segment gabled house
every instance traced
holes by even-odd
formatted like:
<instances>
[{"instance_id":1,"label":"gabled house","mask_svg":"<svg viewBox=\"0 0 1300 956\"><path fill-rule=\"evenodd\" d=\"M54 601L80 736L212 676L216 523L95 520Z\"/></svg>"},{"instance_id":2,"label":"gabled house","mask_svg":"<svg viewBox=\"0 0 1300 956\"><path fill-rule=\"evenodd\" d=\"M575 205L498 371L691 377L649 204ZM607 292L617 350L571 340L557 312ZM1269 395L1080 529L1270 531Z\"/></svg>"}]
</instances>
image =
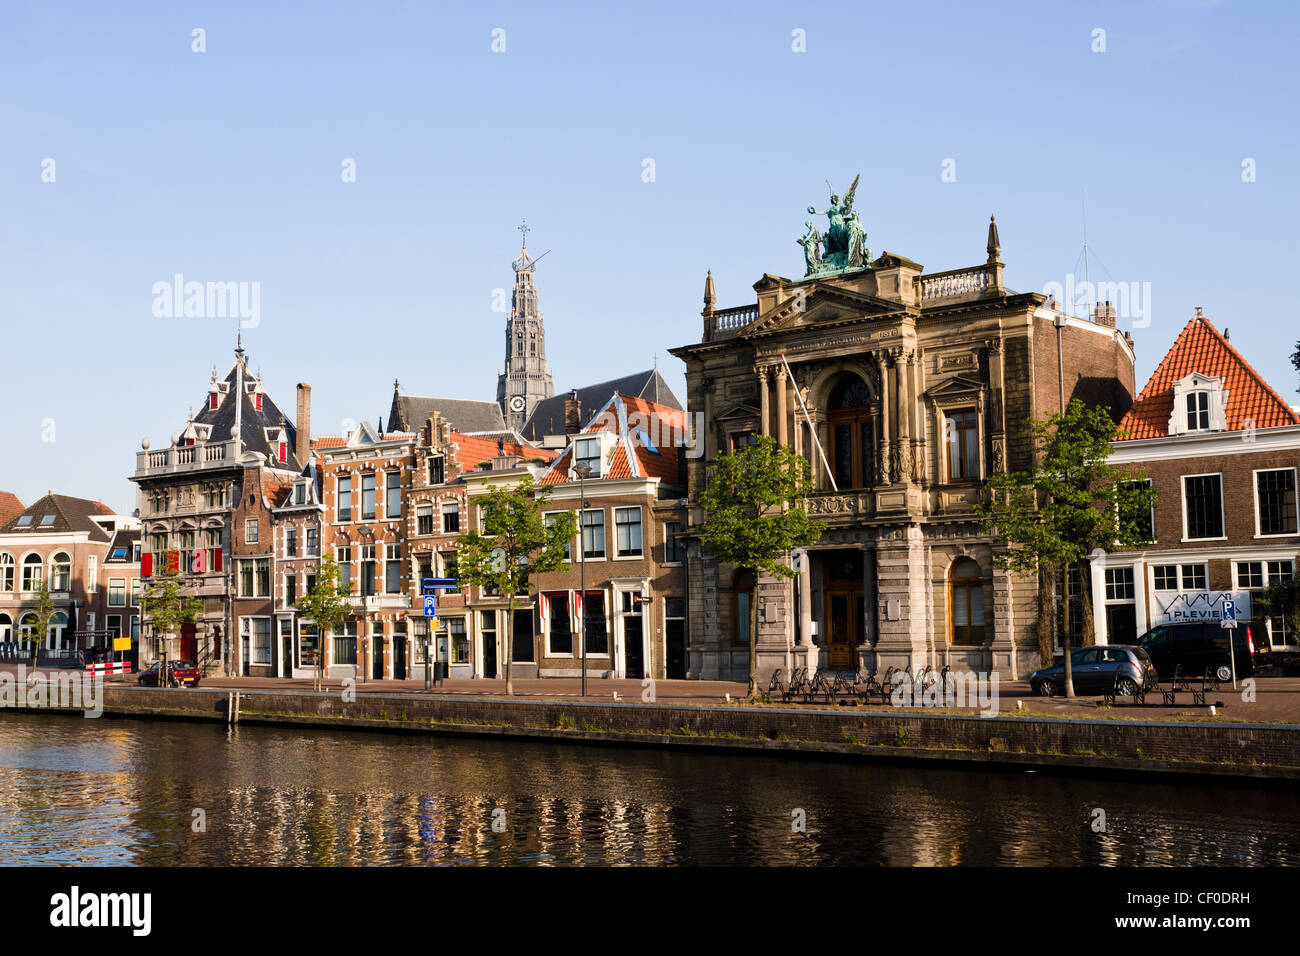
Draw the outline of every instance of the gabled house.
<instances>
[{"instance_id":1,"label":"gabled house","mask_svg":"<svg viewBox=\"0 0 1300 956\"><path fill-rule=\"evenodd\" d=\"M1201 619L1220 620L1224 598L1235 599L1239 618L1259 617L1258 594L1276 579L1293 576L1300 558L1300 513L1297 502L1297 471L1300 467L1300 416L1257 372L1198 308L1120 423L1126 438L1113 444L1112 464L1135 467L1147 475L1160 497L1149 517L1150 544L1140 550L1097 555L1092 562L1092 596L1098 642L1127 643L1159 624ZM1300 656L1300 636L1287 630L1280 619L1261 622L1277 657Z\"/></svg>"}]
</instances>

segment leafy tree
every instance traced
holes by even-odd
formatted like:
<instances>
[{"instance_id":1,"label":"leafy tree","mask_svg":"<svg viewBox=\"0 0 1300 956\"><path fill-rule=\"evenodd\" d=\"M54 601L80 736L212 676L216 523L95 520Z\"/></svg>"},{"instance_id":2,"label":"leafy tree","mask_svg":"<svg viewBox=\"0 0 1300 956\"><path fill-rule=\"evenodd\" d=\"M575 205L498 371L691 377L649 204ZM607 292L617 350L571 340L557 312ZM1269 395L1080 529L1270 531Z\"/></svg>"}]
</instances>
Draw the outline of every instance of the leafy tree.
<instances>
[{"instance_id":1,"label":"leafy tree","mask_svg":"<svg viewBox=\"0 0 1300 956\"><path fill-rule=\"evenodd\" d=\"M1297 341L1296 345L1296 349L1291 356L1291 361L1299 373L1300 371L1300 341ZM1296 390L1300 393L1300 388Z\"/></svg>"},{"instance_id":2,"label":"leafy tree","mask_svg":"<svg viewBox=\"0 0 1300 956\"><path fill-rule=\"evenodd\" d=\"M478 586L507 596L507 622L505 660L506 692L513 695L512 666L514 638L514 614L519 596L529 596L532 575L557 570L565 563L566 547L576 534L576 520L571 511L558 515L548 524L540 513L549 495L549 488L538 487L530 474L514 485L492 487L480 501L485 531L471 530L461 536L457 558L457 573L462 586Z\"/></svg>"},{"instance_id":3,"label":"leafy tree","mask_svg":"<svg viewBox=\"0 0 1300 956\"><path fill-rule=\"evenodd\" d=\"M811 473L808 461L789 447L780 447L771 436L762 436L755 443L718 457L698 501L706 513L700 536L720 561L732 563L736 568L753 573L756 584L759 571L790 579L797 574L782 558L794 548L810 546L819 540L822 528L799 503L812 492ZM753 697L757 690L756 662L757 586L750 602L748 694Z\"/></svg>"},{"instance_id":4,"label":"leafy tree","mask_svg":"<svg viewBox=\"0 0 1300 956\"><path fill-rule=\"evenodd\" d=\"M1035 441L1035 462L1028 471L991 475L985 483L983 500L975 507L984 530L998 541L992 556L996 567L1014 573L1039 575L1039 580L1081 562L1095 550L1109 551L1143 546L1150 538L1148 517L1158 496L1143 474L1110 466L1111 442L1124 437L1104 406L1092 407L1075 398L1062 414L1028 422ZM1093 626L1088 573L1082 573L1085 642L1091 643ZM1074 696L1068 630L1063 636L1066 697ZM1040 645L1047 663L1050 649L1040 613ZM1050 591L1055 622L1056 586Z\"/></svg>"},{"instance_id":5,"label":"leafy tree","mask_svg":"<svg viewBox=\"0 0 1300 956\"><path fill-rule=\"evenodd\" d=\"M1268 618L1281 618L1289 632L1294 633L1300 631L1300 579L1295 576L1274 581L1265 591L1262 598L1262 616Z\"/></svg>"},{"instance_id":6,"label":"leafy tree","mask_svg":"<svg viewBox=\"0 0 1300 956\"><path fill-rule=\"evenodd\" d=\"M300 620L307 619L314 621L317 627L319 644L315 658L315 672L312 689L319 691L323 684L324 639L327 630L332 633L340 630L345 622L353 613L353 606L345 599L352 591L351 582L340 584L340 568L333 557L327 556L321 562L317 570L316 579L309 592L297 599L296 606Z\"/></svg>"},{"instance_id":7,"label":"leafy tree","mask_svg":"<svg viewBox=\"0 0 1300 956\"><path fill-rule=\"evenodd\" d=\"M162 648L158 684L159 688L165 686L168 673L167 642L170 635L185 625L194 623L204 604L199 598L182 593L185 586L179 567L179 552L171 550L155 554L156 562L142 598L142 616L147 611L155 637L162 636ZM174 562L177 570L171 570Z\"/></svg>"},{"instance_id":8,"label":"leafy tree","mask_svg":"<svg viewBox=\"0 0 1300 956\"><path fill-rule=\"evenodd\" d=\"M49 632L58 609L55 603L51 600L48 582L42 579L36 591L34 604L23 614L24 619L30 621L29 615L35 618L35 622L20 628L20 639L31 642L32 666L34 671L38 660L40 643Z\"/></svg>"}]
</instances>

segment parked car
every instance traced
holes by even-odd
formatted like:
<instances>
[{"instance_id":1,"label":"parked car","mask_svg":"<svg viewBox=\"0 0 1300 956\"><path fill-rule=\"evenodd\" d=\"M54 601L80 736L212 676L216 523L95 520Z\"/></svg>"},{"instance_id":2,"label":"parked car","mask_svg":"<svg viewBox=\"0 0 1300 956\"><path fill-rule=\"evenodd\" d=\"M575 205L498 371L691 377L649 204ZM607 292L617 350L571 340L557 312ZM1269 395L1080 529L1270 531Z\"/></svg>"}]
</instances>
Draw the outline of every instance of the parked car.
<instances>
[{"instance_id":1,"label":"parked car","mask_svg":"<svg viewBox=\"0 0 1300 956\"><path fill-rule=\"evenodd\" d=\"M171 679L167 682L168 686L185 685L196 687L200 684L201 674L199 669L193 662L185 661L168 661L168 669ZM139 674L138 679L138 685L156 687L159 683L160 662L154 662L149 668Z\"/></svg>"},{"instance_id":2,"label":"parked car","mask_svg":"<svg viewBox=\"0 0 1300 956\"><path fill-rule=\"evenodd\" d=\"M1080 696L1099 695L1115 686L1121 694L1130 694L1139 687L1153 690L1158 682L1157 670L1143 648L1132 645L1105 645L1079 649L1071 653L1072 684L1075 694ZM1036 695L1050 697L1062 694L1065 686L1064 662L1035 672L1030 677L1031 688Z\"/></svg>"},{"instance_id":3,"label":"parked car","mask_svg":"<svg viewBox=\"0 0 1300 956\"><path fill-rule=\"evenodd\" d=\"M1178 666L1184 676L1200 677L1209 665L1219 681L1231 681L1234 656L1237 678L1249 677L1268 663L1268 641L1259 622L1242 620L1235 629L1223 628L1218 620L1160 625L1143 634L1137 642L1148 654L1161 674L1171 678ZM1230 634L1234 645L1229 649Z\"/></svg>"}]
</instances>

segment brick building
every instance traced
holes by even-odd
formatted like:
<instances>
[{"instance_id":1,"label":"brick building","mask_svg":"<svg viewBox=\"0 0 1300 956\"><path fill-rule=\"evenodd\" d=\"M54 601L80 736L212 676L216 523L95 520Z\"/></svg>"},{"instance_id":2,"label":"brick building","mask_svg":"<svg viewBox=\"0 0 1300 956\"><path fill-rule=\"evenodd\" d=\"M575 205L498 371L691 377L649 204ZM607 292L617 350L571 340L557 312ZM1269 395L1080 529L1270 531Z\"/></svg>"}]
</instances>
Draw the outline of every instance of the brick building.
<instances>
[{"instance_id":1,"label":"brick building","mask_svg":"<svg viewBox=\"0 0 1300 956\"><path fill-rule=\"evenodd\" d=\"M739 679L747 673L749 602L760 601L757 641L761 681L777 667L843 670L912 666L998 672L1009 680L1037 667L1036 581L998 571L972 509L988 474L1029 467L1034 446L1026 420L1058 412L1073 398L1108 406L1116 417L1127 411L1135 392L1132 341L1116 329L1112 310L1102 307L1092 321L1063 315L1040 294L1012 292L1004 286L999 233L990 223L984 264L931 274L906 257L887 253L859 268L828 268L809 259L809 274L797 281L767 273L754 284L755 303L719 310L711 275L706 281L701 342L670 350L687 365L688 407L703 456L688 462L689 532L703 522L702 510L695 506L715 457L766 434L808 458L817 484L809 508L825 530L792 581L751 576L719 563L694 538L687 546L691 677Z\"/></svg>"},{"instance_id":2,"label":"brick building","mask_svg":"<svg viewBox=\"0 0 1300 956\"><path fill-rule=\"evenodd\" d=\"M197 623L185 626L167 650L168 657L195 660L207 672L218 670L228 674L274 674L276 663L271 634L271 503L283 485L291 482L302 470L298 455L308 453L310 387L299 385L300 433L261 386L260 375L251 374L243 347L236 346L234 366L220 379L214 369L200 412L192 415L164 448L154 450L145 438L131 480L137 484L142 528L141 577L148 579L165 555L171 555L189 593L203 601ZM151 633L146 601L141 665L147 665L159 651L157 636Z\"/></svg>"},{"instance_id":3,"label":"brick building","mask_svg":"<svg viewBox=\"0 0 1300 956\"><path fill-rule=\"evenodd\" d=\"M93 582L88 576L86 589L99 598L93 601L85 623L85 630L106 630L114 637L130 637L133 646L128 654L134 655L138 647L140 631L140 597L142 592L141 565L141 536L138 519L125 519L119 526L105 549L105 555L99 566L99 581Z\"/></svg>"},{"instance_id":4,"label":"brick building","mask_svg":"<svg viewBox=\"0 0 1300 956\"><path fill-rule=\"evenodd\" d=\"M1127 438L1114 444L1113 464L1133 466L1146 474L1160 496L1151 516L1151 544L1138 551L1097 555L1092 563L1092 595L1098 642L1126 643L1161 623L1220 617L1223 598L1236 598L1240 617L1256 617L1258 592L1278 578L1293 576L1300 556L1300 515L1297 511L1297 471L1300 467L1300 415L1269 386L1198 308L1121 422ZM1266 622L1265 631L1278 655L1300 655L1300 635L1288 632L1280 619Z\"/></svg>"},{"instance_id":5,"label":"brick building","mask_svg":"<svg viewBox=\"0 0 1300 956\"><path fill-rule=\"evenodd\" d=\"M300 475L290 483L281 486L276 504L271 510L274 558L272 573L273 598L278 659L277 673L281 676L308 677L314 676L319 656L323 651L319 630L313 621L299 618L296 608L298 599L309 592L315 584L325 526L325 510L321 495L319 460L313 455ZM319 447L321 439L312 444Z\"/></svg>"},{"instance_id":6,"label":"brick building","mask_svg":"<svg viewBox=\"0 0 1300 956\"><path fill-rule=\"evenodd\" d=\"M101 602L101 573L110 545L119 529L133 525L133 518L116 515L109 507L100 502L50 492L0 524L0 643L11 643L35 623L33 607L42 584L46 584L57 613L41 642L41 653L48 658L70 657L86 646L76 640L76 631L93 629Z\"/></svg>"}]
</instances>

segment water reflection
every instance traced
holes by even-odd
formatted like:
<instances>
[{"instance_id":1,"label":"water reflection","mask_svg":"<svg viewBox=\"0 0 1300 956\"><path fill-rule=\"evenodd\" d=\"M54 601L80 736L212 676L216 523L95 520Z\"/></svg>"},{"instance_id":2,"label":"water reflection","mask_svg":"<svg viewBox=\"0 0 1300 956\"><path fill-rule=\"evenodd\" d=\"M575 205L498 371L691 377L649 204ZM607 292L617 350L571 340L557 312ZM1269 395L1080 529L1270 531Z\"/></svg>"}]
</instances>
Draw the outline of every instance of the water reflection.
<instances>
[{"instance_id":1,"label":"water reflection","mask_svg":"<svg viewBox=\"0 0 1300 956\"><path fill-rule=\"evenodd\" d=\"M1300 860L1300 845L1286 793L1271 790L1085 780L1046 775L848 765L830 762L470 740L68 718L7 713L0 716L0 863L176 865L455 865L459 864L604 865L831 864L926 866L1079 864L1104 865L1293 864ZM1106 811L1106 833L1091 831L1093 808ZM806 812L806 833L792 831L792 810ZM191 831L196 808L206 813L206 833Z\"/></svg>"}]
</instances>

